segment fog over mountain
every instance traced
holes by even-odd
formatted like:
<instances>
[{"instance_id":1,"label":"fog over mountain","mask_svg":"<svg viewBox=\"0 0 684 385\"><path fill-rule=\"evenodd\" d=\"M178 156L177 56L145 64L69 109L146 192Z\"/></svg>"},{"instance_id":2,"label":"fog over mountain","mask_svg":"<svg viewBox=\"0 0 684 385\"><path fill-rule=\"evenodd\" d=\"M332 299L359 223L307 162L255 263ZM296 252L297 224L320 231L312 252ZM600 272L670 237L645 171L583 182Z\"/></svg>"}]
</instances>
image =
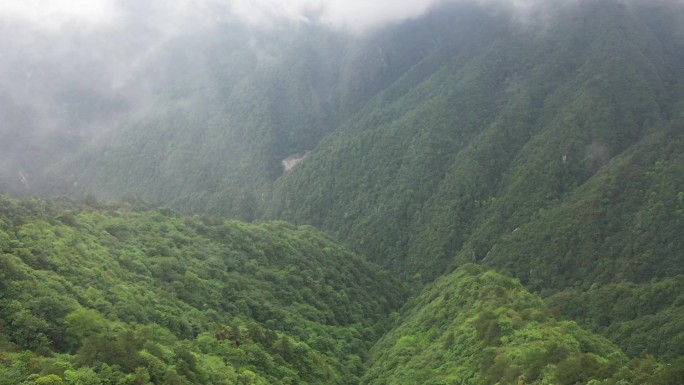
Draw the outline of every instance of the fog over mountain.
<instances>
[{"instance_id":1,"label":"fog over mountain","mask_svg":"<svg viewBox=\"0 0 684 385\"><path fill-rule=\"evenodd\" d=\"M322 26L340 34L362 39L387 27L420 17L436 7L451 3L475 3L508 12L522 22L533 22L577 0L542 1L538 0L403 0L399 1L327 0L195 0L163 1L105 0L83 1L56 0L47 2L38 0L17 1L3 0L0 4L0 101L0 180L6 192L27 193L34 175L48 165L73 152L96 134L117 126L152 102L161 91L193 78L221 62L226 51L248 48L264 53L264 45L296 26ZM681 0L647 1L651 4ZM628 3L647 3L639 0L624 0Z\"/></svg>"},{"instance_id":2,"label":"fog over mountain","mask_svg":"<svg viewBox=\"0 0 684 385\"><path fill-rule=\"evenodd\" d=\"M399 385L432 384L682 385L684 376L684 12L682 0L0 0L0 384L282 384Z\"/></svg>"}]
</instances>

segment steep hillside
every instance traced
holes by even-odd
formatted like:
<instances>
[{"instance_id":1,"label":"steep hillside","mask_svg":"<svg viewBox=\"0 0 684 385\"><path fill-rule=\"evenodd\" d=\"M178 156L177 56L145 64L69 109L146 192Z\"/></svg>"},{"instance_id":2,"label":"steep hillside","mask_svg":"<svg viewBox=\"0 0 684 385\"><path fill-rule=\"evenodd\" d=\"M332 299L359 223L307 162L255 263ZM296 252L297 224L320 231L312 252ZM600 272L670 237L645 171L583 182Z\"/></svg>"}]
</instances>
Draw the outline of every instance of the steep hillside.
<instances>
[{"instance_id":1,"label":"steep hillside","mask_svg":"<svg viewBox=\"0 0 684 385\"><path fill-rule=\"evenodd\" d=\"M657 33L639 14L616 2L590 2L557 13L550 28L540 31L512 22L490 19L491 25L483 23L481 36L471 31L469 42L476 47L455 49L449 61L425 79L419 77L422 65L416 66L374 100L359 115L323 143L298 168L278 181L265 215L312 224L326 230L384 264L410 275L418 273L427 281L443 273L459 252L472 260L482 260L501 235L510 232L531 219L539 210L560 204L616 156L631 148L652 132L666 128L681 120L682 70L671 66L680 59L684 44L674 47L661 33L677 34L683 19L671 18L668 26L659 25Z\"/></svg>"},{"instance_id":2,"label":"steep hillside","mask_svg":"<svg viewBox=\"0 0 684 385\"><path fill-rule=\"evenodd\" d=\"M684 129L660 131L610 163L557 206L540 210L529 222L502 236L493 244L484 263L504 268L520 278L528 287L548 293L565 288L569 290L555 295L553 301L568 315L583 321L587 325L605 331L628 352L637 355L644 351L670 357L684 356L684 324L679 314L684 314L681 285L684 272L682 261L684 218ZM660 337L654 338L655 329Z\"/></svg>"},{"instance_id":3,"label":"steep hillside","mask_svg":"<svg viewBox=\"0 0 684 385\"><path fill-rule=\"evenodd\" d=\"M606 339L585 331L573 322L556 320L551 317L541 298L529 293L519 282L475 265L469 264L427 286L420 295L406 305L401 324L385 336L372 350L370 367L360 383L377 385L384 384L547 384L679 384L684 374L684 360L669 365L657 364L651 359L631 361Z\"/></svg>"},{"instance_id":4,"label":"steep hillside","mask_svg":"<svg viewBox=\"0 0 684 385\"><path fill-rule=\"evenodd\" d=\"M48 171L35 192L114 198L137 197L193 213L210 213L251 220L286 220L301 225L313 225L407 281L427 284L472 262L510 274L543 298L556 317L574 319L581 327L609 338L617 347L590 350L594 356L570 363L597 363L598 381L620 381L614 369L625 364L623 353L632 358L653 355L662 360L676 360L684 355L684 305L682 294L684 228L684 3L672 1L569 1L523 18L500 9L461 4L445 6L422 18L396 25L362 38L338 34L309 24L257 37L257 45L242 45L239 33L212 70L202 76L183 80L138 117ZM574 325L544 317L522 319L557 331L565 327L572 331L569 346L589 335ZM379 349L366 381L382 383L380 372L404 359L397 353L383 358ZM320 346L284 326L264 325L325 355L330 344ZM463 361L473 378L510 381L517 371L492 375ZM359 376L358 361L348 355L333 370L336 378L347 370ZM304 316L328 323L327 302L315 312L306 305L300 302ZM548 369L531 377L563 382L554 371L561 361L548 361ZM187 228L203 238L204 227L224 226L192 218ZM294 154L307 157L290 171L283 172L280 161ZM248 307L241 316L264 324L272 318ZM390 350L400 331L381 345ZM541 306L537 297L524 293L525 300ZM263 378L278 377L271 372L259 372ZM170 254L165 247L152 256ZM647 358L631 365L650 365ZM78 353L52 346L65 354ZM174 291L186 285L179 279Z\"/></svg>"},{"instance_id":5,"label":"steep hillside","mask_svg":"<svg viewBox=\"0 0 684 385\"><path fill-rule=\"evenodd\" d=\"M393 82L427 54L435 51L440 39L432 40L450 28L451 18L447 15L434 15L424 20L376 33L372 38L364 39L333 32L322 27L284 25L274 31L257 34L253 31L226 31L234 35L219 47L213 67L200 77L179 78L177 85L162 95L147 109L121 127L97 138L77 154L50 168L31 191L54 196L61 194L116 199L135 197L194 213L208 212L251 221L275 179L283 174L282 159L314 149L322 138L336 129L340 123L355 113L373 96ZM457 17L463 20L475 10Z\"/></svg>"},{"instance_id":6,"label":"steep hillside","mask_svg":"<svg viewBox=\"0 0 684 385\"><path fill-rule=\"evenodd\" d=\"M333 115L330 111L337 90L330 90L331 83L339 73L328 61L339 59L339 48L347 45L325 31L314 32L311 39L306 38L306 31L286 33L281 36L265 36L251 37L245 30L229 31L234 37L215 49L220 50L211 67L202 76L189 78L179 77L176 84L158 97L154 103L122 126L98 137L74 156L52 167L37 184L34 190L48 194L93 195L102 198L138 197L151 202L168 204L185 211L221 213L252 220L254 207L265 183L281 173L280 160L292 154L311 149L332 124Z\"/></svg>"},{"instance_id":7,"label":"steep hillside","mask_svg":"<svg viewBox=\"0 0 684 385\"><path fill-rule=\"evenodd\" d=\"M58 205L35 199L16 201L0 197L0 384L148 384L235 384L355 384L362 373L367 351L388 325L388 315L403 301L402 286L376 267L310 228L298 228L280 222L255 225L198 217L181 217L168 210L143 209L127 204L113 206L81 205L65 202Z\"/></svg>"},{"instance_id":8,"label":"steep hillside","mask_svg":"<svg viewBox=\"0 0 684 385\"><path fill-rule=\"evenodd\" d=\"M683 6L665 3L629 7L614 1L581 2L549 16L547 28L540 30L517 22L482 24L485 34L470 33L475 49L455 49L449 61L425 79L419 76L427 58L367 105L366 109L324 141L297 169L277 181L265 215L318 226L400 274L427 282L466 263L477 262L509 272L543 296L563 315L609 337L632 356L651 354L670 359L682 356L681 295L664 295L662 290L677 290L682 271L683 191L684 71L679 63L684 59ZM616 302L608 307L604 295Z\"/></svg>"}]
</instances>

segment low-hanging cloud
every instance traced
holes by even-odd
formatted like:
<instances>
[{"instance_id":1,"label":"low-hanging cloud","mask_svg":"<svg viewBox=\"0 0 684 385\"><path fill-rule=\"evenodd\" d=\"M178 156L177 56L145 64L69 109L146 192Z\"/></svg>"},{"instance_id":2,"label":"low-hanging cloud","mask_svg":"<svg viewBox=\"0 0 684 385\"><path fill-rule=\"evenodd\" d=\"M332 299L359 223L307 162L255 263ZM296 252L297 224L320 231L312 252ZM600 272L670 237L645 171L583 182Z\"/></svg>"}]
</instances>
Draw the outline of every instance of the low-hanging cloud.
<instances>
[{"instance_id":1,"label":"low-hanging cloud","mask_svg":"<svg viewBox=\"0 0 684 385\"><path fill-rule=\"evenodd\" d=\"M451 3L469 3L506 8L524 14L535 8L544 7L551 8L572 2L601 0L148 0L144 1L134 0L0 0L0 20L10 18L27 21L39 26L55 29L71 24L108 26L115 23L126 24L134 20L158 31L173 35L223 22L241 22L252 26L271 27L282 21L289 21L320 24L339 30L360 34L388 25L420 17L436 6ZM684 2L684 0L619 0L625 3L637 3Z\"/></svg>"},{"instance_id":2,"label":"low-hanging cloud","mask_svg":"<svg viewBox=\"0 0 684 385\"><path fill-rule=\"evenodd\" d=\"M54 138L71 141L86 140L97 132L113 127L154 100L156 94L173 84L201 73L214 64L216 57L243 41L256 51L263 50L262 44L280 32L280 26L300 23L318 25L359 36L363 36L386 26L418 18L444 4L471 3L515 12L522 19L540 9L559 9L562 5L573 2L609 0L143 0L0 0L0 100L3 107L0 111L0 161L14 153L23 154L27 159L53 145ZM618 0L624 3L650 4L684 2L684 0ZM24 165L13 161L9 170L5 174L17 175ZM258 31L259 40L251 40L253 29ZM35 149L28 152L27 142Z\"/></svg>"},{"instance_id":3,"label":"low-hanging cloud","mask_svg":"<svg viewBox=\"0 0 684 385\"><path fill-rule=\"evenodd\" d=\"M57 30L67 26L91 27L97 25L108 27L128 24L134 21L168 34L177 34L225 22L239 22L258 27L271 27L283 21L317 23L335 29L359 34L391 24L420 17L434 7L446 3L475 3L500 6L523 10L539 4L565 2L574 0L346 0L150 0L143 1L135 0L0 0L0 20L11 19L25 21L42 28Z\"/></svg>"},{"instance_id":4,"label":"low-hanging cloud","mask_svg":"<svg viewBox=\"0 0 684 385\"><path fill-rule=\"evenodd\" d=\"M301 22L316 22L337 29L347 30L353 32L362 32L388 24L402 21L420 16L426 12L432 7L445 0L381 0L375 1L353 0L235 0L232 4L231 10L238 18L254 24L267 24L279 18L284 18Z\"/></svg>"},{"instance_id":5,"label":"low-hanging cloud","mask_svg":"<svg viewBox=\"0 0 684 385\"><path fill-rule=\"evenodd\" d=\"M27 22L47 28L56 29L61 27L66 23L77 23L100 24L112 22L118 16L116 0L52 0L48 1L40 0L0 0L0 15L4 21L11 19Z\"/></svg>"},{"instance_id":6,"label":"low-hanging cloud","mask_svg":"<svg viewBox=\"0 0 684 385\"><path fill-rule=\"evenodd\" d=\"M27 22L35 26L51 30L58 30L66 26L76 25L82 28L97 25L108 27L115 23L128 23L133 19L165 32L177 32L181 30L188 30L214 23L229 20L237 21L260 27L270 26L283 20L302 22L316 22L335 28L359 32L386 24L420 16L435 4L445 0L377 0L373 1L361 0L176 0L172 1L154 0L143 1L129 0L0 0L0 19Z\"/></svg>"}]
</instances>

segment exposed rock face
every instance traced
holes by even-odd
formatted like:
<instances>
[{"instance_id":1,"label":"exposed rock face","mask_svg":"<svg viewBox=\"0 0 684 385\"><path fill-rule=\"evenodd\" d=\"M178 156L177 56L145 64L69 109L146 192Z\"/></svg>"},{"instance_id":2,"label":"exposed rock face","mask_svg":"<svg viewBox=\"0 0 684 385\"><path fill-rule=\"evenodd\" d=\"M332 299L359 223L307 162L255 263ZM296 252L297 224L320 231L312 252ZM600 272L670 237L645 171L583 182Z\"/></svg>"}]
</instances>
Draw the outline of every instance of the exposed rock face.
<instances>
[{"instance_id":1,"label":"exposed rock face","mask_svg":"<svg viewBox=\"0 0 684 385\"><path fill-rule=\"evenodd\" d=\"M283 168L285 172L291 171L294 167L307 157L309 153L309 151L307 151L307 152L303 154L298 153L290 156L286 158L281 161Z\"/></svg>"}]
</instances>

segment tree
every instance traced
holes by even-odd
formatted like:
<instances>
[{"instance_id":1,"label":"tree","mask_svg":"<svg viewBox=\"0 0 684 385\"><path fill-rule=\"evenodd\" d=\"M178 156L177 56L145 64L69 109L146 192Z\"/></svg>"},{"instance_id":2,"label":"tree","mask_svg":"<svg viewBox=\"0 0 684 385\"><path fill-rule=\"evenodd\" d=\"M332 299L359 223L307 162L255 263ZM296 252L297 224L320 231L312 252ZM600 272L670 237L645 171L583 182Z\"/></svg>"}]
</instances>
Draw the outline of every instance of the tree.
<instances>
[{"instance_id":1,"label":"tree","mask_svg":"<svg viewBox=\"0 0 684 385\"><path fill-rule=\"evenodd\" d=\"M106 319L96 310L83 308L78 309L73 311L66 316L64 322L66 326L67 342L70 348L74 351L82 345L84 339L100 333L106 329L107 325Z\"/></svg>"}]
</instances>

